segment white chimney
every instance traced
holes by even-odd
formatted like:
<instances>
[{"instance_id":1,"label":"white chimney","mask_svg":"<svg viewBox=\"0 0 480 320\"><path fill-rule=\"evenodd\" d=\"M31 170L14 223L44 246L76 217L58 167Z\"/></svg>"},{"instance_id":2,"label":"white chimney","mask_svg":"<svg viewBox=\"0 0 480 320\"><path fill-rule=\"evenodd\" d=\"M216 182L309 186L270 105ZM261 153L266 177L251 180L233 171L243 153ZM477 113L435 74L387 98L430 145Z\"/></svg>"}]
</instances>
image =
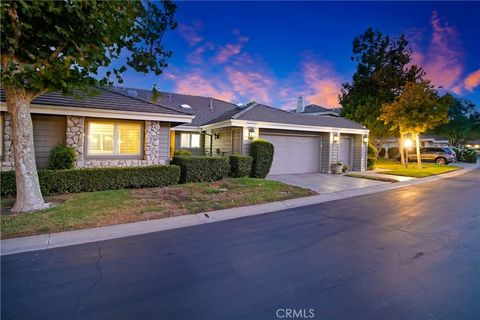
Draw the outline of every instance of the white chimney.
<instances>
[{"instance_id":1,"label":"white chimney","mask_svg":"<svg viewBox=\"0 0 480 320\"><path fill-rule=\"evenodd\" d=\"M305 109L305 101L303 97L301 96L300 95L297 99L297 104L296 113L303 113Z\"/></svg>"}]
</instances>

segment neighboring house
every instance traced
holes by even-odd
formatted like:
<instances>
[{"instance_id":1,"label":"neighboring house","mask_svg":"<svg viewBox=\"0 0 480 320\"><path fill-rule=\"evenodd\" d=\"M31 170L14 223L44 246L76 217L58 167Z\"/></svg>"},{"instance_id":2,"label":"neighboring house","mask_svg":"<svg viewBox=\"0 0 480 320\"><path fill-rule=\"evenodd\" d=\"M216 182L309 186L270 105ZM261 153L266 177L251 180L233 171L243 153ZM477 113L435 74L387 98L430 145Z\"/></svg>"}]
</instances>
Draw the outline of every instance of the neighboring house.
<instances>
[{"instance_id":1,"label":"neighboring house","mask_svg":"<svg viewBox=\"0 0 480 320\"><path fill-rule=\"evenodd\" d=\"M444 137L445 136L426 134L422 134L419 138L421 147L445 147L449 145L449 141L448 138ZM398 138L392 138L387 138L384 143L382 147L386 149L386 155L388 155L388 149L393 147L398 148Z\"/></svg>"},{"instance_id":2,"label":"neighboring house","mask_svg":"<svg viewBox=\"0 0 480 320\"><path fill-rule=\"evenodd\" d=\"M137 166L168 163L170 159L170 129L178 125L191 122L194 116L174 109L155 104L107 89L97 89L97 95L90 96L80 91L74 93L84 98L78 99L72 96L64 96L59 92L46 93L33 100L30 108L32 116L34 137L35 155L38 168L46 168L51 148L60 143L73 147L77 153L77 167L132 166ZM0 108L1 144L1 170L11 170L13 166L12 130L10 116L7 112L4 93L1 89L0 94L1 101Z\"/></svg>"},{"instance_id":3,"label":"neighboring house","mask_svg":"<svg viewBox=\"0 0 480 320\"><path fill-rule=\"evenodd\" d=\"M307 115L321 115L340 116L340 114L341 108L327 108L314 104L306 105L305 107L305 99L302 97L298 97L297 100L297 108L292 110L290 110L290 112Z\"/></svg>"},{"instance_id":4,"label":"neighboring house","mask_svg":"<svg viewBox=\"0 0 480 320\"><path fill-rule=\"evenodd\" d=\"M296 114L256 103L240 106L214 98L162 92L153 102L151 92L147 90L116 88L100 89L100 95L86 97L82 100L63 96L59 93L47 93L34 100L31 107L34 129L35 151L39 168L46 167L51 148L58 143L64 143L75 148L78 155L77 167L121 166L169 163L175 149L186 149L197 155L214 155L249 154L251 141L256 138L262 138L270 141L276 146L271 174L330 172L332 164L339 161L350 166L351 170L365 171L368 134L368 130L359 124L343 118L334 116L316 116ZM11 128L8 114L2 112L3 137L2 170L12 169L12 160ZM1 110L6 111L3 92Z\"/></svg>"}]
</instances>

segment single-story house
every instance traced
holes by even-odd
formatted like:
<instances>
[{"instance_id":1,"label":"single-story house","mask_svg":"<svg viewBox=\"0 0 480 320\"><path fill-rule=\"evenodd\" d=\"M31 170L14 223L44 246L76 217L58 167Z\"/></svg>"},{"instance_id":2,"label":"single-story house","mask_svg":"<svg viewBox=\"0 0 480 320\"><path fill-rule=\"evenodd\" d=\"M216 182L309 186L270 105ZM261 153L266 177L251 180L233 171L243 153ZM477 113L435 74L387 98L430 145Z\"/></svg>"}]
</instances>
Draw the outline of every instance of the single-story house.
<instances>
[{"instance_id":1,"label":"single-story house","mask_svg":"<svg viewBox=\"0 0 480 320\"><path fill-rule=\"evenodd\" d=\"M150 90L116 88L99 89L100 95L86 97L81 100L56 93L47 93L34 100L31 107L37 163L39 169L46 166L51 148L58 143L64 143L75 148L78 155L77 167L121 166L159 164L168 163L176 149L186 149L197 155L214 155L249 154L251 141L259 137L270 141L276 146L271 174L330 172L332 163L342 162L355 171L365 171L368 135L369 130L355 122L336 116L313 116L297 114L256 103L240 106L214 98L172 93L162 93L154 99ZM2 170L12 169L11 125L2 93L1 100L2 122Z\"/></svg>"},{"instance_id":2,"label":"single-story house","mask_svg":"<svg viewBox=\"0 0 480 320\"><path fill-rule=\"evenodd\" d=\"M43 94L32 101L30 109L32 115L35 155L38 169L47 167L50 151L56 144L65 144L74 148L77 153L77 167L134 166L169 163L170 157L170 129L178 125L191 122L194 117L191 113L183 112L156 104L105 88L96 88L96 95L88 95L82 91L74 92L83 99L72 96L65 96L58 92L51 92ZM0 89L0 123L1 141L0 146L1 170L11 170L13 166L13 152L11 118L7 111L4 92Z\"/></svg>"}]
</instances>

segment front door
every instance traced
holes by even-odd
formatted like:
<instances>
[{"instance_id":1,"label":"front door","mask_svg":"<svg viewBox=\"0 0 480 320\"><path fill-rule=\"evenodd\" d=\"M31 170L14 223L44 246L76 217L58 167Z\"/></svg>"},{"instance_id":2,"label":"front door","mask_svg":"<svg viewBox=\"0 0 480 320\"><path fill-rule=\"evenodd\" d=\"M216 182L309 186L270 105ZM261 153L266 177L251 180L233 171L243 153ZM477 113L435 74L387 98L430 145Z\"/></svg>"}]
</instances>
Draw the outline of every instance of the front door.
<instances>
[{"instance_id":1,"label":"front door","mask_svg":"<svg viewBox=\"0 0 480 320\"><path fill-rule=\"evenodd\" d=\"M232 130L232 154L241 154L242 152L242 133L241 128L235 128L233 129Z\"/></svg>"}]
</instances>

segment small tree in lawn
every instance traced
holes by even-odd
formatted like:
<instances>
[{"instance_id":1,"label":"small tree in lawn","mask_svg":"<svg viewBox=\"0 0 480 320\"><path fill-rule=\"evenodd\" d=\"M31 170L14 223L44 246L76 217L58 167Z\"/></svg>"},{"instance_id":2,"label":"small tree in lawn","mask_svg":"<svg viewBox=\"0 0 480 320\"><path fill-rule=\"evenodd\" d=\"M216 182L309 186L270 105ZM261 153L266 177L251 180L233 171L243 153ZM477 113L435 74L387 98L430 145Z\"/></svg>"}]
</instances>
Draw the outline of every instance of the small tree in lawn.
<instances>
[{"instance_id":1,"label":"small tree in lawn","mask_svg":"<svg viewBox=\"0 0 480 320\"><path fill-rule=\"evenodd\" d=\"M32 100L47 91L61 90L65 94L70 94L75 87L86 90L94 85L104 85L111 84L109 71L102 77L97 75L99 67L108 67L113 59L119 58L121 53L129 53L125 64L111 70L121 84L121 74L128 66L139 72L147 73L151 71L159 75L167 64L166 60L172 53L164 49L161 43L163 34L168 30L177 27L173 17L177 6L168 0L160 3L148 1L51 1L1 1L1 72L2 86L5 91L8 111L12 119L12 132L17 194L13 212L23 212L40 209L47 207L40 190L34 155L32 124L29 107Z\"/></svg>"},{"instance_id":2,"label":"small tree in lawn","mask_svg":"<svg viewBox=\"0 0 480 320\"><path fill-rule=\"evenodd\" d=\"M398 129L400 133L401 145L407 132L412 134L416 143L416 151L418 167L422 168L421 164L419 135L447 120L448 112L448 106L451 102L451 95L446 95L440 98L437 92L431 86L428 81L422 81L417 83L413 82L407 83L402 93L391 103L386 104L382 106L380 118L388 125Z\"/></svg>"}]
</instances>

